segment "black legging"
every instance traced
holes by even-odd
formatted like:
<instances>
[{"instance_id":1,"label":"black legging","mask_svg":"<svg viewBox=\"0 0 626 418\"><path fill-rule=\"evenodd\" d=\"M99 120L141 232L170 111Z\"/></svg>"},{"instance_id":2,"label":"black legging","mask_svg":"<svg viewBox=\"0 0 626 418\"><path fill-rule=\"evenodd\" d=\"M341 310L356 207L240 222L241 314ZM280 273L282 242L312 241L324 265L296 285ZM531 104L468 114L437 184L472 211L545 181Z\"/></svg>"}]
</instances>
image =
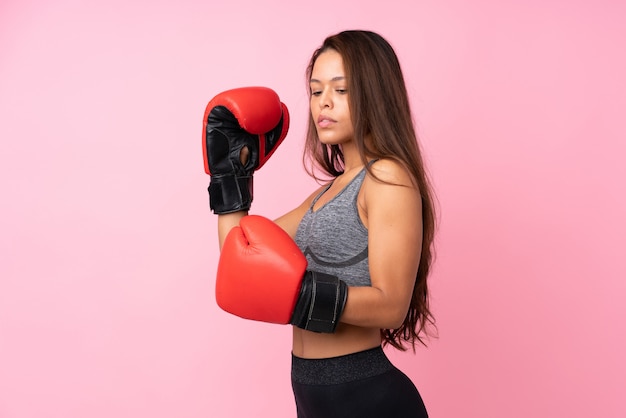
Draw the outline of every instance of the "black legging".
<instances>
[{"instance_id":1,"label":"black legging","mask_svg":"<svg viewBox=\"0 0 626 418\"><path fill-rule=\"evenodd\" d=\"M292 356L292 384L299 418L426 418L428 415L421 397L415 386L407 376L391 364L380 346L372 349L344 356L322 359L304 359Z\"/></svg>"}]
</instances>

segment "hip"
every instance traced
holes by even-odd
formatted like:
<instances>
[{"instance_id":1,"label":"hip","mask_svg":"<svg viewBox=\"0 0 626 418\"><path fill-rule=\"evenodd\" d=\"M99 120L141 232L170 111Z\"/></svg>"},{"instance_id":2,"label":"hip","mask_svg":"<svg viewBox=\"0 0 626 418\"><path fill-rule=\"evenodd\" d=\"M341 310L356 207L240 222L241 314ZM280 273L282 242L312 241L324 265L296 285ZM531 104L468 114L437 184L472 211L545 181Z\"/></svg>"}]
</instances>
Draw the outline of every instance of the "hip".
<instances>
[{"instance_id":1,"label":"hip","mask_svg":"<svg viewBox=\"0 0 626 418\"><path fill-rule=\"evenodd\" d=\"M341 356L319 359L305 359L292 355L292 384L299 418L342 418L353 417L366 418L370 417L407 418L423 418L428 416L420 394L411 380L391 363L380 346L374 348Z\"/></svg>"}]
</instances>

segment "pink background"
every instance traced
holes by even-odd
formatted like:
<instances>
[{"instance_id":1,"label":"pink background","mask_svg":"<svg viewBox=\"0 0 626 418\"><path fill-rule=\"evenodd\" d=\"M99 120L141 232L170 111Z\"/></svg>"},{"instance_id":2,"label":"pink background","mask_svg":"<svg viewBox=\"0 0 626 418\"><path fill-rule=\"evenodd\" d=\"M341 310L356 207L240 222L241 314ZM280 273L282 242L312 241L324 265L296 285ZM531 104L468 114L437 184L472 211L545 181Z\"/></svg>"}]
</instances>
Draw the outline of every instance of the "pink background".
<instances>
[{"instance_id":1,"label":"pink background","mask_svg":"<svg viewBox=\"0 0 626 418\"><path fill-rule=\"evenodd\" d=\"M245 321L219 311L214 301L213 288L217 256L215 218L209 211L201 148L201 120L207 100L224 89L248 85L272 86L291 110L293 120L289 138L257 176L253 212L275 218L298 203L316 186L302 170L300 158L307 106L303 69L312 51L326 35L351 27L378 31L394 44L403 65L427 161L435 182L441 212L437 263L430 283L441 337L414 354L389 352L395 362L416 382L433 417L626 417L625 257L626 239L625 141L626 77L624 3L616 0L526 1L477 0L379 1L143 1L110 0L106 2L1 0L0 15L0 418L201 417L294 417L294 408L289 380L290 328Z\"/></svg>"}]
</instances>

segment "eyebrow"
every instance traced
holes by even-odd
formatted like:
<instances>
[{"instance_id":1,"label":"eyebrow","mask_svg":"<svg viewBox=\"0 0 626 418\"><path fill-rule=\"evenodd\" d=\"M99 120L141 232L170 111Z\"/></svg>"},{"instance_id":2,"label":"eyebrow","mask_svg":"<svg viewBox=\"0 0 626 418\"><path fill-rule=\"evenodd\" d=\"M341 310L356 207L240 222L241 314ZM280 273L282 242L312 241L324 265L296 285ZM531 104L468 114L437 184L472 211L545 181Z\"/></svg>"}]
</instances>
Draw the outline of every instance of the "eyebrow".
<instances>
[{"instance_id":1,"label":"eyebrow","mask_svg":"<svg viewBox=\"0 0 626 418\"><path fill-rule=\"evenodd\" d=\"M334 77L329 81L333 82L338 81L345 80L346 77L342 76L338 76ZM321 81L317 79L313 79L313 78L308 82L313 83L321 83Z\"/></svg>"}]
</instances>

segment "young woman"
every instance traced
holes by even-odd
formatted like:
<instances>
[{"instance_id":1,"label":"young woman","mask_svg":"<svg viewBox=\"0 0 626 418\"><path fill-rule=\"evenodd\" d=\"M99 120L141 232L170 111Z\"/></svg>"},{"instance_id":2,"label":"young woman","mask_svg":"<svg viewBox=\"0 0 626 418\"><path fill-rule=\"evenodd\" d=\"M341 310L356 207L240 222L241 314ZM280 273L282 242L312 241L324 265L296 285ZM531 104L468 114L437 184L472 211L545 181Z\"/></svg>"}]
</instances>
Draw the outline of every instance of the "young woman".
<instances>
[{"instance_id":1,"label":"young woman","mask_svg":"<svg viewBox=\"0 0 626 418\"><path fill-rule=\"evenodd\" d=\"M327 38L312 56L307 71L310 93L310 112L306 148L309 173L318 179L319 169L333 180L311 194L301 205L275 221L295 242L306 259L306 269L320 275L320 281L330 289L326 313L330 312L332 327L316 329L293 317L287 322L293 323L292 382L299 418L366 417L427 417L426 409L414 384L387 359L381 347L387 344L402 350L423 342L429 326L434 323L429 307L427 286L435 224L432 196L419 149L402 72L396 54L388 42L378 34L367 31L345 31ZM246 217L249 205L219 212L218 225L220 245L224 245L228 233ZM278 126L274 131L275 144L280 143L286 126ZM250 148L244 144L235 155L245 162ZM317 309L308 294L303 310L313 312ZM298 296L297 311L306 292L304 283ZM322 298L322 285L317 285L318 300Z\"/></svg>"}]
</instances>

